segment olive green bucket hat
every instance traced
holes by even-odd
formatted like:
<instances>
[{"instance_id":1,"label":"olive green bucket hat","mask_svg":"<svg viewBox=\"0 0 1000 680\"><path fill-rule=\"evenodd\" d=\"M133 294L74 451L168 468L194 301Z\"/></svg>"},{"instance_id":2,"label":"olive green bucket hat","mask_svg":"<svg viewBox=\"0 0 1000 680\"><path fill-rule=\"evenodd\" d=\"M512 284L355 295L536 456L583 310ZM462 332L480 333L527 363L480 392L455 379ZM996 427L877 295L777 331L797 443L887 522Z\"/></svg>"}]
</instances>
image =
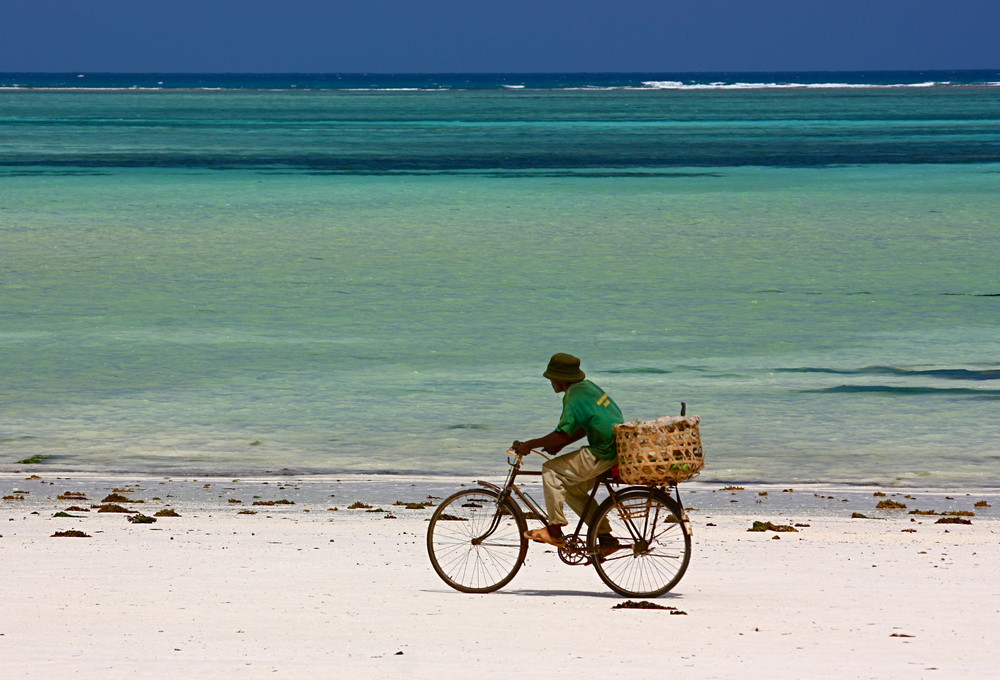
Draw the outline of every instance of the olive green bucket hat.
<instances>
[{"instance_id":1,"label":"olive green bucket hat","mask_svg":"<svg viewBox=\"0 0 1000 680\"><path fill-rule=\"evenodd\" d=\"M554 380L559 380L567 382L577 382L585 379L586 375L580 368L580 359L572 355L564 353L557 353L552 356L548 365L547 369L543 374L544 377Z\"/></svg>"}]
</instances>

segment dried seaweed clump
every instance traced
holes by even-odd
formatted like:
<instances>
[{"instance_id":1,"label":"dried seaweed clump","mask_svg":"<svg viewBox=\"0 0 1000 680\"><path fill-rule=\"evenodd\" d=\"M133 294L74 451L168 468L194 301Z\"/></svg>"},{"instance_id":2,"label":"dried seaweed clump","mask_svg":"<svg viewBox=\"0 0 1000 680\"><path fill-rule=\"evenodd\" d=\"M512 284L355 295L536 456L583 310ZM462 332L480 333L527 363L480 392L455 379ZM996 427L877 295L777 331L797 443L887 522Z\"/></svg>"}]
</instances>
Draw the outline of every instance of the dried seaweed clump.
<instances>
[{"instance_id":1,"label":"dried seaweed clump","mask_svg":"<svg viewBox=\"0 0 1000 680\"><path fill-rule=\"evenodd\" d=\"M114 504L104 504L98 506L98 513L130 513L134 512L120 505Z\"/></svg>"},{"instance_id":2,"label":"dried seaweed clump","mask_svg":"<svg viewBox=\"0 0 1000 680\"><path fill-rule=\"evenodd\" d=\"M878 502L876 506L877 509L905 509L907 508L906 504L900 503L889 499Z\"/></svg>"},{"instance_id":3,"label":"dried seaweed clump","mask_svg":"<svg viewBox=\"0 0 1000 680\"><path fill-rule=\"evenodd\" d=\"M104 503L137 503L142 501L133 500L125 496L118 493L112 493L105 497L101 502Z\"/></svg>"},{"instance_id":4,"label":"dried seaweed clump","mask_svg":"<svg viewBox=\"0 0 1000 680\"><path fill-rule=\"evenodd\" d=\"M157 522L156 518L148 516L141 514L135 514L137 515L127 517L127 521L131 523L140 524L149 524Z\"/></svg>"},{"instance_id":5,"label":"dried seaweed clump","mask_svg":"<svg viewBox=\"0 0 1000 680\"><path fill-rule=\"evenodd\" d=\"M397 500L393 504L393 506L400 506L406 509L421 510L426 508L426 505L424 503L416 502L406 502Z\"/></svg>"},{"instance_id":6,"label":"dried seaweed clump","mask_svg":"<svg viewBox=\"0 0 1000 680\"><path fill-rule=\"evenodd\" d=\"M155 513L154 517L180 517L181 515L174 510L170 508L166 508L160 510Z\"/></svg>"},{"instance_id":7,"label":"dried seaweed clump","mask_svg":"<svg viewBox=\"0 0 1000 680\"><path fill-rule=\"evenodd\" d=\"M768 531L783 532L797 532L797 529L789 525L777 525L769 522L754 521L753 526L746 531L751 532L764 532Z\"/></svg>"},{"instance_id":8,"label":"dried seaweed clump","mask_svg":"<svg viewBox=\"0 0 1000 680\"><path fill-rule=\"evenodd\" d=\"M935 522L935 524L954 524L971 525L972 521L961 517L953 516L947 517L942 517Z\"/></svg>"},{"instance_id":9,"label":"dried seaweed clump","mask_svg":"<svg viewBox=\"0 0 1000 680\"><path fill-rule=\"evenodd\" d=\"M637 601L627 600L613 606L612 609L642 609L665 610L670 611L670 615L687 615L687 612L679 610L676 607L660 605L649 601Z\"/></svg>"},{"instance_id":10,"label":"dried seaweed clump","mask_svg":"<svg viewBox=\"0 0 1000 680\"><path fill-rule=\"evenodd\" d=\"M90 538L91 536L81 531L75 530L70 530L68 531L56 532L50 536L53 537L69 537L86 538Z\"/></svg>"}]
</instances>

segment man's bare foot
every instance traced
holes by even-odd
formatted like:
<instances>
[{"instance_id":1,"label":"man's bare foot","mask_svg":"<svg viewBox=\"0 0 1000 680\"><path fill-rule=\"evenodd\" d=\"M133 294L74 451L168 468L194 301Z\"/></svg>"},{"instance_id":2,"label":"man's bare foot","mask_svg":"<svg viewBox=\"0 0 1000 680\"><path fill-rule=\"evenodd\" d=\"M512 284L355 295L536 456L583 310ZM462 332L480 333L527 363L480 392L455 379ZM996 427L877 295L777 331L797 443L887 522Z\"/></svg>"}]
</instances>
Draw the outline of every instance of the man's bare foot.
<instances>
[{"instance_id":1,"label":"man's bare foot","mask_svg":"<svg viewBox=\"0 0 1000 680\"><path fill-rule=\"evenodd\" d=\"M598 554L602 557L607 556L623 548L617 538L610 534L603 534L598 536Z\"/></svg>"},{"instance_id":2,"label":"man's bare foot","mask_svg":"<svg viewBox=\"0 0 1000 680\"><path fill-rule=\"evenodd\" d=\"M543 528L526 531L524 534L525 538L533 541L561 547L565 542L558 527L543 527Z\"/></svg>"}]
</instances>

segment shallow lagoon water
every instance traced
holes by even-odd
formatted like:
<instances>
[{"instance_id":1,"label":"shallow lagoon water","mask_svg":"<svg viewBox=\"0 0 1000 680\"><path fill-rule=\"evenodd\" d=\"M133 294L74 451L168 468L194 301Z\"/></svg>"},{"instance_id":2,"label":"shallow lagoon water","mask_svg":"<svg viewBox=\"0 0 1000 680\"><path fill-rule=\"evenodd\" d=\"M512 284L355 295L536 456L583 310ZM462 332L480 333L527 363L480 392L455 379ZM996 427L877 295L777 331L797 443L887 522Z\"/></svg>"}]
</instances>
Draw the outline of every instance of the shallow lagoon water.
<instances>
[{"instance_id":1,"label":"shallow lagoon water","mask_svg":"<svg viewBox=\"0 0 1000 680\"><path fill-rule=\"evenodd\" d=\"M470 474L500 466L509 441L545 432L556 422L559 400L539 374L551 352L580 354L591 377L615 396L627 417L650 418L677 411L682 400L701 416L709 463L704 480L994 486L1000 482L997 260L1000 126L986 99L974 105L953 92L932 90L933 102L916 90L887 100L848 94L727 92L728 100L655 100L642 91L592 103L599 93L517 92L496 112L497 93L396 94L280 93L2 93L0 109L19 134L5 133L0 172L2 399L0 469L33 455L52 456L39 466L92 472L213 473L237 477L266 471ZM816 148L775 145L797 110ZM855 143L858 120L843 121L850 100L856 118L908 120L864 125L871 163ZM758 142L733 150L733 165L719 164L723 147L752 128ZM971 144L982 162L954 162ZM675 119L697 117L699 101L711 107L697 125ZM656 153L640 152L653 134ZM825 162L850 152L849 164Z\"/></svg>"}]
</instances>

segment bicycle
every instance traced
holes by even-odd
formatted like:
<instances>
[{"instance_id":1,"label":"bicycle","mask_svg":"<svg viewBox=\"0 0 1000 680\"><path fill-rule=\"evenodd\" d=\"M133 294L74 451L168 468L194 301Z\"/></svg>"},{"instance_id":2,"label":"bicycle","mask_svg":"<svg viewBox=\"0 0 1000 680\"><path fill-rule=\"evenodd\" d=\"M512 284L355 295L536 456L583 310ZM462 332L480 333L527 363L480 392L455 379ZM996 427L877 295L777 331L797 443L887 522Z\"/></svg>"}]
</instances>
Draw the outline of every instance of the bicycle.
<instances>
[{"instance_id":1,"label":"bicycle","mask_svg":"<svg viewBox=\"0 0 1000 680\"><path fill-rule=\"evenodd\" d=\"M616 488L620 483L613 469L596 479L589 498L587 516L592 516L588 531L582 533L587 517L580 518L575 530L558 549L560 559L568 565L593 565L602 581L615 592L626 597L657 597L669 591L681 580L689 564L692 532L676 484ZM522 471L523 457L508 449L509 473L502 487L479 479L476 483L484 488L462 490L442 501L431 516L427 536L427 548L434 571L450 586L465 593L488 593L503 587L513 579L525 560L529 540L524 536L528 519L544 522L545 512L515 481L521 476L540 476L542 471ZM606 519L618 544L614 549L601 548L596 530ZM602 487L608 491L608 497L596 506L596 495ZM543 452L531 451L548 459Z\"/></svg>"}]
</instances>

